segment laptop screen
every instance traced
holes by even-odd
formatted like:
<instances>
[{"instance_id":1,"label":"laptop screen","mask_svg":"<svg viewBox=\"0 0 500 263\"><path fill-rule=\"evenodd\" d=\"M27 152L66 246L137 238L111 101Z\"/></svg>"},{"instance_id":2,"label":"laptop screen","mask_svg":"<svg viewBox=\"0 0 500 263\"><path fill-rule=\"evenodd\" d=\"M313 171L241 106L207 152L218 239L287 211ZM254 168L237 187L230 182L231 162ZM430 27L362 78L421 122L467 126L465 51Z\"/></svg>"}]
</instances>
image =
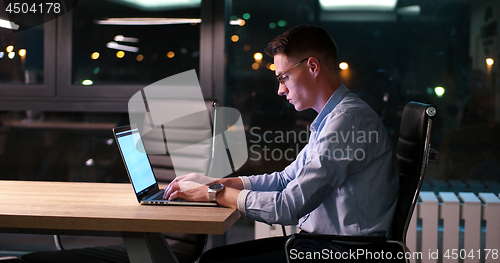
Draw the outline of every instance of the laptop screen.
<instances>
[{"instance_id":1,"label":"laptop screen","mask_svg":"<svg viewBox=\"0 0 500 263\"><path fill-rule=\"evenodd\" d=\"M135 127L130 127L132 128L114 132L127 170L137 196L157 183L150 163L140 136L139 130Z\"/></svg>"}]
</instances>

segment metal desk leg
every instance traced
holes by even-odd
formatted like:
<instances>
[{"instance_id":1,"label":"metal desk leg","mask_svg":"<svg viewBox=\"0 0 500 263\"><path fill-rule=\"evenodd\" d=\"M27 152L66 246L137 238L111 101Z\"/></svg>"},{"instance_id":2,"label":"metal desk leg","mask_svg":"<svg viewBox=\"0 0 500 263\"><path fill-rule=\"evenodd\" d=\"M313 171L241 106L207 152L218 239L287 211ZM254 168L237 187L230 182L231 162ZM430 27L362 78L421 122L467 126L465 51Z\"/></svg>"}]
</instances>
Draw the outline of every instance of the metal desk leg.
<instances>
[{"instance_id":1,"label":"metal desk leg","mask_svg":"<svg viewBox=\"0 0 500 263\"><path fill-rule=\"evenodd\" d=\"M164 262L179 263L172 250L166 241L164 236L160 233L142 233L126 232L122 232L122 236L126 247L128 256L131 263L155 263Z\"/></svg>"}]
</instances>

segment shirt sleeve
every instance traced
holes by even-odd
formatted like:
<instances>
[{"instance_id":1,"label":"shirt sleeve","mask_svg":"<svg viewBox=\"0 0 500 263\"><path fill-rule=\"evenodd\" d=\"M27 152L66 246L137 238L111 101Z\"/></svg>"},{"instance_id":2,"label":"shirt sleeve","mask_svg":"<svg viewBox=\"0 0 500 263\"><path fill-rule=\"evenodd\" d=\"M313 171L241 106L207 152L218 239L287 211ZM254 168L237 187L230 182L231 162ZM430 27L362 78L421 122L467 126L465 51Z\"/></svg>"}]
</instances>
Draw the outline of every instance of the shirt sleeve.
<instances>
[{"instance_id":1,"label":"shirt sleeve","mask_svg":"<svg viewBox=\"0 0 500 263\"><path fill-rule=\"evenodd\" d=\"M251 190L252 188L251 182L250 181L248 177L246 176L241 176L238 178L240 178L243 184L243 189L246 190Z\"/></svg>"},{"instance_id":2,"label":"shirt sleeve","mask_svg":"<svg viewBox=\"0 0 500 263\"><path fill-rule=\"evenodd\" d=\"M259 175L247 176L246 178L250 184L250 188L243 188L255 191L282 191L291 181L295 179L296 171L303 165L304 161L307 157L306 154L308 150L308 145L306 145L298 154L295 160L290 164L282 171L278 172L274 172L270 174L263 174ZM245 181L244 184L245 187Z\"/></svg>"},{"instance_id":3,"label":"shirt sleeve","mask_svg":"<svg viewBox=\"0 0 500 263\"><path fill-rule=\"evenodd\" d=\"M243 218L245 219L247 218L246 213L246 200L247 196L250 191L251 190L241 190L239 194L237 200L237 207Z\"/></svg>"},{"instance_id":4,"label":"shirt sleeve","mask_svg":"<svg viewBox=\"0 0 500 263\"><path fill-rule=\"evenodd\" d=\"M370 130L361 119L341 111L341 113L331 115L314 142L309 142L308 147L303 154L304 159L297 158L294 165L287 167L282 173L273 173L269 178L269 191L251 191L245 194L245 214L250 219L261 221L271 224L277 223L285 225L297 224L299 219L319 206L329 194L342 194L333 191L345 183L349 174L354 174L364 169L371 158L371 145L362 140L356 140L346 139L347 132L353 134ZM277 181L285 179L289 180L285 188L280 192ZM256 179L250 178L252 182L252 190L254 190L254 182L266 181L260 178ZM359 152L357 157L354 152L355 148Z\"/></svg>"}]
</instances>

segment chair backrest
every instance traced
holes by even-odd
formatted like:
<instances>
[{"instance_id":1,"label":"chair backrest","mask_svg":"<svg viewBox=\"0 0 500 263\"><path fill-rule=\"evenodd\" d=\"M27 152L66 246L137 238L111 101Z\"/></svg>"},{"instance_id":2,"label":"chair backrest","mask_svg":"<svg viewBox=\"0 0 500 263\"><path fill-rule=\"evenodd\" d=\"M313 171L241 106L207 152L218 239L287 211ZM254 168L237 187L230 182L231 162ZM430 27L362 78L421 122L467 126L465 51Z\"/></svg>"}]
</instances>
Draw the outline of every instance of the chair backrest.
<instances>
[{"instance_id":1,"label":"chair backrest","mask_svg":"<svg viewBox=\"0 0 500 263\"><path fill-rule=\"evenodd\" d=\"M396 151L399 164L400 176L400 191L397 206L392 225L392 231L390 239L405 242L406 234L417 200L429 158L430 150L430 136L432 121L437 112L435 107L430 105L416 102L408 102L404 108L401 121L400 132Z\"/></svg>"},{"instance_id":2,"label":"chair backrest","mask_svg":"<svg viewBox=\"0 0 500 263\"><path fill-rule=\"evenodd\" d=\"M207 173L211 167L213 155L213 150L215 127L215 123L216 109L220 106L220 102L216 100L205 100L205 105L207 109L207 114L200 114L189 116L181 121L183 125L164 125L160 131L170 132L168 138L171 145L186 149L182 154L178 154L172 158L167 142L163 142L166 149L166 154L149 154L150 161L152 165L156 178L159 183L169 183L177 176L191 172ZM163 233L172 250L176 255L180 262L195 262L201 255L205 248L208 236L205 234ZM168 137L152 133L152 137L144 136L145 145L159 145L155 139ZM195 149L188 146L195 144ZM210 127L206 127L207 123ZM206 140L207 136L210 140ZM174 171L174 164L176 167Z\"/></svg>"},{"instance_id":3,"label":"chair backrest","mask_svg":"<svg viewBox=\"0 0 500 263\"><path fill-rule=\"evenodd\" d=\"M174 127L169 127L165 125L157 132L169 132L168 136L169 144L181 150L185 149L181 154L177 153L173 161L173 156L171 155L166 142L161 143L166 148L166 154L149 154L150 161L154 171L157 180L161 183L167 183L173 180L178 175L186 174L191 172L195 172L208 175L209 170L213 153L212 139L206 140L208 138L213 138L214 131L212 118L215 108L221 106L217 100L205 100L205 104L207 109L207 114L195 115L182 120L182 128L177 125ZM143 138L147 150L152 145L159 145L156 138L163 138L164 135L152 134L151 138L144 136ZM205 139L200 142L200 138Z\"/></svg>"}]
</instances>

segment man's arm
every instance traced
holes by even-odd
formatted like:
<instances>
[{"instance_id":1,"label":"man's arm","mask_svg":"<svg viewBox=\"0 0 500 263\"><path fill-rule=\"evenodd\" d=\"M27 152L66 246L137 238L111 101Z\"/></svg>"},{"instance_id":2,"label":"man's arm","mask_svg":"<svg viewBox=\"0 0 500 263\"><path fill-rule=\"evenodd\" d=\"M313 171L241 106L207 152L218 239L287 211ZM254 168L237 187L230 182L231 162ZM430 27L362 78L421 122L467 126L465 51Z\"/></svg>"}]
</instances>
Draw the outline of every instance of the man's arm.
<instances>
[{"instance_id":1,"label":"man's arm","mask_svg":"<svg viewBox=\"0 0 500 263\"><path fill-rule=\"evenodd\" d=\"M238 208L237 204L237 200L241 190L236 189L228 187L226 187L223 191L218 193L217 196L217 203L218 203L223 206L237 209ZM207 196L208 194L208 189L207 191Z\"/></svg>"},{"instance_id":2,"label":"man's arm","mask_svg":"<svg viewBox=\"0 0 500 263\"><path fill-rule=\"evenodd\" d=\"M240 178L236 177L233 177L229 178L223 178L216 181L216 183L220 183L227 187L239 190L243 190L244 189L242 180Z\"/></svg>"}]
</instances>

